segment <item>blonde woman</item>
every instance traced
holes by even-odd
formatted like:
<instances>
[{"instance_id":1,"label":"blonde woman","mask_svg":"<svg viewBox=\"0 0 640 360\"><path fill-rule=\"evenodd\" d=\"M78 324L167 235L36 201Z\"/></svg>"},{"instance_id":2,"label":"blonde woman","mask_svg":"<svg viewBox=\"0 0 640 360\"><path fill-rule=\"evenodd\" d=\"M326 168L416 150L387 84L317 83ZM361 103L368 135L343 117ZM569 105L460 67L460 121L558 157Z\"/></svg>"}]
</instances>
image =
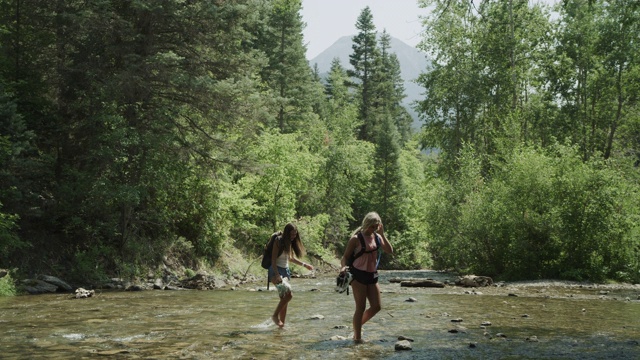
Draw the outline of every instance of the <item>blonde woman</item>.
<instances>
[{"instance_id":1,"label":"blonde woman","mask_svg":"<svg viewBox=\"0 0 640 360\"><path fill-rule=\"evenodd\" d=\"M393 248L384 233L384 228L380 216L375 212L370 212L364 218L360 227L354 231L348 243L341 261L341 272L349 270L354 278L351 285L355 303L355 311L353 316L354 342L362 344L362 326L381 310L381 300L377 269L378 261L377 253L380 248L387 254L393 254ZM369 301L369 308L365 309L367 300Z\"/></svg>"},{"instance_id":2,"label":"blonde woman","mask_svg":"<svg viewBox=\"0 0 640 360\"><path fill-rule=\"evenodd\" d=\"M284 229L282 235L274 241L272 255L272 265L269 269L269 277L277 287L280 299L278 304L272 316L272 321L281 328L284 327L287 311L288 304L291 300L293 296L288 281L291 277L291 273L289 267L289 261L301 266L311 271L313 270L313 265L305 263L299 260L305 254L305 250L296 227L293 223L288 223Z\"/></svg>"}]
</instances>

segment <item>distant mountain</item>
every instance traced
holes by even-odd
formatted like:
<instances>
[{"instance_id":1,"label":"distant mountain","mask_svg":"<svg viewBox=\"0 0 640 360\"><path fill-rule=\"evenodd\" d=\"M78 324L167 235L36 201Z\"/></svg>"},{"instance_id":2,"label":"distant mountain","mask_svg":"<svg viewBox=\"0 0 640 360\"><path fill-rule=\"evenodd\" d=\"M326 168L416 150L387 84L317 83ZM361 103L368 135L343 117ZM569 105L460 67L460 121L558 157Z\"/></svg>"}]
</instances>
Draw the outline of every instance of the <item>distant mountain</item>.
<instances>
[{"instance_id":1,"label":"distant mountain","mask_svg":"<svg viewBox=\"0 0 640 360\"><path fill-rule=\"evenodd\" d=\"M395 53L398 58L400 65L402 78L404 79L405 94L408 96L404 99L404 105L414 118L414 127L419 127L417 115L413 110L410 105L413 101L422 99L423 88L414 82L420 74L429 70L430 66L430 61L424 53L396 38L391 37L390 46L391 52ZM330 71L332 59L338 58L343 66L348 69L352 67L349 62L349 56L353 52L352 45L352 36L344 36L336 41L334 44L309 61L312 68L316 63L322 78Z\"/></svg>"}]
</instances>

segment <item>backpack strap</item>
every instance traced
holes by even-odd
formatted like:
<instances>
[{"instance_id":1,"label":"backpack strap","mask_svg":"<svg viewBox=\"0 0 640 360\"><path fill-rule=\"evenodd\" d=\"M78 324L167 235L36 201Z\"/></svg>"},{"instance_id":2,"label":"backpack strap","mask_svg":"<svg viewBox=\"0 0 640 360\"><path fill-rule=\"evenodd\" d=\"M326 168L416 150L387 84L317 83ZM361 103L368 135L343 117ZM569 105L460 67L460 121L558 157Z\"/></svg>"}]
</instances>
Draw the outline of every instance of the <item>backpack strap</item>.
<instances>
[{"instance_id":1,"label":"backpack strap","mask_svg":"<svg viewBox=\"0 0 640 360\"><path fill-rule=\"evenodd\" d=\"M378 256L376 264L376 270L377 270L381 257L382 252L380 251L381 247L381 240L380 236L376 233L374 233L376 242L376 249L378 252Z\"/></svg>"},{"instance_id":2,"label":"backpack strap","mask_svg":"<svg viewBox=\"0 0 640 360\"><path fill-rule=\"evenodd\" d=\"M381 248L381 241L380 236L376 233L374 233L375 237L376 244L376 248L371 250L366 251L366 246L365 242L364 237L360 231L357 235L357 236L360 241L361 248L359 252L355 254L354 255L353 260L354 260L366 253L371 253L377 251L378 251L378 256L376 264L376 268L377 270L380 260L381 256L381 252L379 251Z\"/></svg>"},{"instance_id":3,"label":"backpack strap","mask_svg":"<svg viewBox=\"0 0 640 360\"><path fill-rule=\"evenodd\" d=\"M272 243L271 246L272 252L273 250L273 246L276 240L277 242L278 240L279 252L278 257L284 250L282 245L283 241L282 236L281 237L282 233L283 232L279 231L273 234L272 235L270 241ZM268 269L267 271L267 290L269 290L270 282L270 274Z\"/></svg>"}]
</instances>

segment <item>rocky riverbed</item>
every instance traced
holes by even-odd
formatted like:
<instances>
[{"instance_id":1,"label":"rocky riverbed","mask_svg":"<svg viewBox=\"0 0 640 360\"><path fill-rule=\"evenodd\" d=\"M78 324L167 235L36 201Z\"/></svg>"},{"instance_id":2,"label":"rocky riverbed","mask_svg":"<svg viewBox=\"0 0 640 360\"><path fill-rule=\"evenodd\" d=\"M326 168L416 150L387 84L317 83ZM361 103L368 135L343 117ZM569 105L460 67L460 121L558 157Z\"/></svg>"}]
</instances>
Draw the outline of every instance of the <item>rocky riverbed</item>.
<instances>
[{"instance_id":1,"label":"rocky riverbed","mask_svg":"<svg viewBox=\"0 0 640 360\"><path fill-rule=\"evenodd\" d=\"M501 283L480 287L460 287L457 275L432 271L380 271L383 308L364 328L364 344L354 346L351 336L352 296L334 292L336 271L310 273L291 280L295 296L290 306L285 329L280 329L269 319L278 299L273 287L266 292L266 277L249 281L227 277L211 291L167 291L171 287L151 286L153 277L140 283L122 284L122 288L98 289L89 297L77 299L70 293L60 292L31 296L0 298L0 320L6 335L0 339L1 356L8 359L37 358L63 359L107 355L162 359L177 358L401 359L450 359L455 358L478 359L640 359L640 287L630 284L595 284L558 281L536 281ZM429 279L445 285L441 287L403 287L390 279ZM191 276L184 285L210 278ZM124 291L125 285L138 286L140 291Z\"/></svg>"},{"instance_id":2,"label":"rocky riverbed","mask_svg":"<svg viewBox=\"0 0 640 360\"><path fill-rule=\"evenodd\" d=\"M426 270L424 271L384 271L380 278L381 282L417 281L419 283L429 280L442 286L432 286L431 293L445 294L521 296L530 297L631 301L640 301L640 284L616 283L602 284L557 280L538 280L507 282L482 281L474 286L464 286L460 280L464 278L452 273ZM175 290L194 289L198 290L233 289L244 286L261 285L264 280L251 275L246 276L232 275L212 275L204 273L200 273L181 279L171 273L160 278L150 274L146 279L128 280L114 278L104 283L84 286L88 289L137 291L148 290ZM19 280L19 289L28 294L37 294L67 292L72 293L77 288L56 277L48 275L40 275L35 278ZM326 270L318 273L294 274L294 277L313 278L317 276L330 277L332 272Z\"/></svg>"}]
</instances>

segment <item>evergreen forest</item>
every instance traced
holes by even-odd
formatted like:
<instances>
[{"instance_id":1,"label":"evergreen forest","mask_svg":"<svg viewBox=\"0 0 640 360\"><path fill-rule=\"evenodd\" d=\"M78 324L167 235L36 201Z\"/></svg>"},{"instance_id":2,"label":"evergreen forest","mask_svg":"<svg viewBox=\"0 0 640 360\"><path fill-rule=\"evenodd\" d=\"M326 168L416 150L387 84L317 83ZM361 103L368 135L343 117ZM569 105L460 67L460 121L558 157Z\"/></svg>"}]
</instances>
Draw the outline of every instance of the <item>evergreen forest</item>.
<instances>
[{"instance_id":1,"label":"evergreen forest","mask_svg":"<svg viewBox=\"0 0 640 360\"><path fill-rule=\"evenodd\" d=\"M405 97L398 59L389 49L390 33L376 28L368 6L354 20L357 30L348 67L335 60L326 77L307 61L300 0L0 0L0 268L9 269L15 277L43 272L78 282L97 282L110 277L136 278L170 258L190 269L213 267L234 252L255 263L269 235L291 221L297 225L310 258L329 263L341 256L349 236L369 210L379 212L395 255L382 257L381 269L439 269L489 276L505 280L550 278L575 280L640 282L640 2L633 0L562 0L554 8L529 0L417 0L424 11L420 48L432 63L416 81L424 88L424 98L412 105L420 117L420 128L412 128L412 117L401 101Z\"/></svg>"}]
</instances>

